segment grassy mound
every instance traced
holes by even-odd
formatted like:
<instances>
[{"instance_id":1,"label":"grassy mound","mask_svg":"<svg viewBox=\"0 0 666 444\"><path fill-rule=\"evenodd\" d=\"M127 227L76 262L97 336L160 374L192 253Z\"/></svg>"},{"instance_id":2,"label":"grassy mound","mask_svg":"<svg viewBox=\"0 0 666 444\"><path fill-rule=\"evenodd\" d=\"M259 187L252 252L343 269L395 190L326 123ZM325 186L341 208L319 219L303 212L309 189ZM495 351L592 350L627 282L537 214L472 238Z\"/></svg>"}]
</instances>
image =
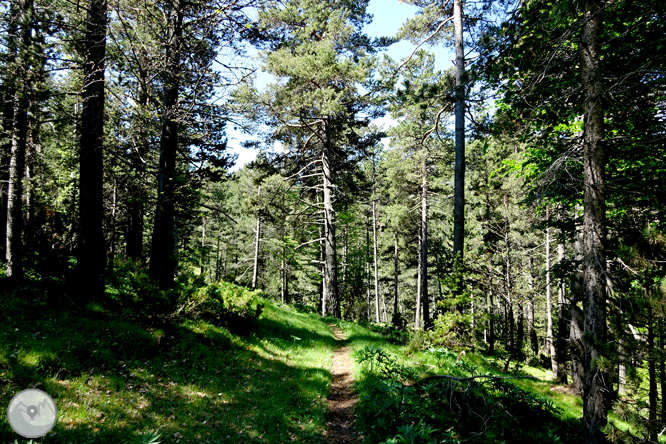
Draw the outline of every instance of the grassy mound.
<instances>
[{"instance_id":1,"label":"grassy mound","mask_svg":"<svg viewBox=\"0 0 666 444\"><path fill-rule=\"evenodd\" d=\"M264 308L251 333L241 336L234 334L213 316L198 319L193 316L179 317L169 322L136 316L125 311L109 312L98 306L77 308L55 290L35 287L15 289L2 295L0 338L0 405L7 405L15 392L32 387L41 388L53 397L58 407L58 424L39 443L123 443L140 442L152 432L160 433L162 443L323 443L322 434L325 428L326 397L330 382L330 361L335 341L330 329L319 316L296 311L267 300L254 300ZM0 443L9 443L18 438L5 420L0 427ZM211 313L211 303L201 308L202 312ZM213 303L221 301L214 295Z\"/></svg>"}]
</instances>

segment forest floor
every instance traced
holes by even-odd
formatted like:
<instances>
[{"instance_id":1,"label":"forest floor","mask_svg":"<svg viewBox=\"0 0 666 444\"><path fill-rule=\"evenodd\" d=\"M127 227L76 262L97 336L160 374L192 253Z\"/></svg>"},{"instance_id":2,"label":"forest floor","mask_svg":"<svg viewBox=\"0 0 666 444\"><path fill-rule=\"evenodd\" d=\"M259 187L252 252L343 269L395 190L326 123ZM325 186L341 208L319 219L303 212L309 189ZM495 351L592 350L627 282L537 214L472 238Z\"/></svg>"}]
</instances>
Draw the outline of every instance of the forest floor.
<instances>
[{"instance_id":1,"label":"forest floor","mask_svg":"<svg viewBox=\"0 0 666 444\"><path fill-rule=\"evenodd\" d=\"M357 440L352 429L354 422L354 406L358 400L358 396L353 389L353 376L354 368L351 356L351 349L341 329L335 324L329 324L333 331L338 345L333 355L331 370L332 377L331 392L328 398L329 413L328 420L328 429L325 433L330 443L351 443Z\"/></svg>"},{"instance_id":2,"label":"forest floor","mask_svg":"<svg viewBox=\"0 0 666 444\"><path fill-rule=\"evenodd\" d=\"M360 325L322 317L301 307L291 307L263 299L265 307L252 333L238 334L204 321L183 319L160 323L128 310L114 311L92 303L83 309L75 307L55 289L28 283L12 290L0 285L0 406L6 406L18 391L33 387L42 389L53 397L58 407L58 424L39 442L46 444L140 443L151 432L159 433L163 444L206 444L357 443L363 440L355 426L356 391L367 378L361 365L351 357L367 347L384 349L402 363L424 369L434 368L439 363L436 356L427 352L408 352L409 347L391 342L381 333ZM551 400L562 409L564 417L577 418L583 413L580 399L553 389L546 370L523 367L516 372L533 376L536 380L516 379L516 385ZM464 358L484 372L495 373L496 365L489 357L470 354ZM0 424L0 444L23 442L3 420Z\"/></svg>"}]
</instances>

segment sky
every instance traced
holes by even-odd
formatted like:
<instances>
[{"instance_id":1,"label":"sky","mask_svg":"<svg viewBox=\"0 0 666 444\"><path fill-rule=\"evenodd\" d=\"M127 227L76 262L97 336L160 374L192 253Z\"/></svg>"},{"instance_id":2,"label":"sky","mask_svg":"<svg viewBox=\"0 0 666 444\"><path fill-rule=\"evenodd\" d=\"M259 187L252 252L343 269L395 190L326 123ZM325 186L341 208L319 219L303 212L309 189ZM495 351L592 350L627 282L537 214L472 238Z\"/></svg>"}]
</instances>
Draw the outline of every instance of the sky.
<instances>
[{"instance_id":1,"label":"sky","mask_svg":"<svg viewBox=\"0 0 666 444\"><path fill-rule=\"evenodd\" d=\"M397 0L370 0L368 12L373 15L373 22L365 26L364 31L371 37L390 36L394 35L406 19L413 16L418 11L417 7L401 3ZM248 138L240 132L228 127L228 145L232 152L238 155L234 170L251 161L256 157L256 150L242 148L240 143ZM452 66L452 56L450 51L440 47L431 47L423 46L435 54L435 65L437 69L444 70ZM407 41L402 41L393 45L387 50L387 54L397 61L409 56L414 49L415 45ZM390 127L394 122L388 115L375 121L378 126Z\"/></svg>"}]
</instances>

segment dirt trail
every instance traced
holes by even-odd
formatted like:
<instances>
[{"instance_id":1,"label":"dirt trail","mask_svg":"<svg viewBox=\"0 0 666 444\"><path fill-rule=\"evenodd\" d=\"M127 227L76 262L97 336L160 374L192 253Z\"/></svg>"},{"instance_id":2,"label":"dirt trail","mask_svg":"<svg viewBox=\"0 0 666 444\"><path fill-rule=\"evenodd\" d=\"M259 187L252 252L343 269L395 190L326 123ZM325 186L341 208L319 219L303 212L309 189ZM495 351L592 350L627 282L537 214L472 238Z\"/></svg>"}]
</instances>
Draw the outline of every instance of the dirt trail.
<instances>
[{"instance_id":1,"label":"dirt trail","mask_svg":"<svg viewBox=\"0 0 666 444\"><path fill-rule=\"evenodd\" d=\"M326 434L327 440L331 443L351 443L358 442L354 433L353 435L352 428L354 419L353 410L358 397L352 390L353 376L353 367L351 357L351 348L347 345L342 331L334 323L330 325L339 344L333 357L331 371L333 378L332 382L331 393L328 398L329 412L327 422L328 426L328 430Z\"/></svg>"}]
</instances>

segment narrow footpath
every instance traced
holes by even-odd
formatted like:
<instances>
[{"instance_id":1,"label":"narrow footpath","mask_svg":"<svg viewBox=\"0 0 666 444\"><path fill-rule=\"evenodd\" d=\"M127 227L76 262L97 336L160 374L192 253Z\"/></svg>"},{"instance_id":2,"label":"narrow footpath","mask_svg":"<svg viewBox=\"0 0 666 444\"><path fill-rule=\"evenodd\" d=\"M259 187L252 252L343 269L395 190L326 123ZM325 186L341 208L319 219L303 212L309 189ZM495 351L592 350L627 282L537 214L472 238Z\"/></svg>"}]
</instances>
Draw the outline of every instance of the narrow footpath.
<instances>
[{"instance_id":1,"label":"narrow footpath","mask_svg":"<svg viewBox=\"0 0 666 444\"><path fill-rule=\"evenodd\" d=\"M358 399L357 395L352 391L353 377L353 365L351 357L351 349L347 344L342 331L334 324L329 324L333 330L335 337L339 344L333 356L331 373L332 377L331 393L328 398L329 413L327 419L328 429L326 436L330 443L352 443L358 442L352 430L354 419L354 406Z\"/></svg>"}]
</instances>

